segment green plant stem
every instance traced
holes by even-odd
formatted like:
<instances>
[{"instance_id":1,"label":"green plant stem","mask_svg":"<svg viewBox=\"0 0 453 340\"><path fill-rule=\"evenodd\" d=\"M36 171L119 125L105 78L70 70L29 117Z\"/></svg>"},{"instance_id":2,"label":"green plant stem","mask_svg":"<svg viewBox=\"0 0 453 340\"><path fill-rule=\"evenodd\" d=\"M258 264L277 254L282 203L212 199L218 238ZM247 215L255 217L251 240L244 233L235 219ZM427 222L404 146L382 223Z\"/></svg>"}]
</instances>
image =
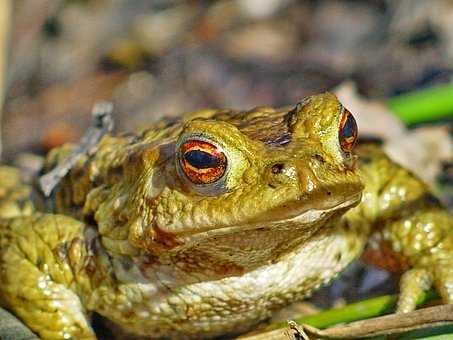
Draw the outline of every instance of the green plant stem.
<instances>
[{"instance_id":1,"label":"green plant stem","mask_svg":"<svg viewBox=\"0 0 453 340\"><path fill-rule=\"evenodd\" d=\"M409 125L440 119L444 119L449 117L453 117L453 84L447 84L445 85L441 85L400 95L389 99L387 103L391 110L405 123Z\"/></svg>"}]
</instances>

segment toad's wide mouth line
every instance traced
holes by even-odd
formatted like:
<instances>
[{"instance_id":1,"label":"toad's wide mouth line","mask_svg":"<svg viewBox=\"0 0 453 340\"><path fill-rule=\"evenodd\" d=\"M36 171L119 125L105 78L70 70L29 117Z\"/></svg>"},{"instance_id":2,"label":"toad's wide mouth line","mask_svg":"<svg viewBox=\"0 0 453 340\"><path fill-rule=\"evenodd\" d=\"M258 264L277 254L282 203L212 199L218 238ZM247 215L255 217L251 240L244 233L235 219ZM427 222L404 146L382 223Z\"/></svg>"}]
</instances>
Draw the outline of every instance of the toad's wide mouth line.
<instances>
[{"instance_id":1,"label":"toad's wide mouth line","mask_svg":"<svg viewBox=\"0 0 453 340\"><path fill-rule=\"evenodd\" d=\"M253 222L207 230L190 233L192 234L179 235L183 243L182 248L188 246L208 237L217 236L234 233L238 231L248 231L256 229L263 228L263 224L266 224L266 229L282 227L292 224L301 226L308 225L326 218L333 214L336 211L350 207L360 202L361 198L361 193L352 196L340 204L323 209L309 209L300 213L295 216L283 218L284 219L253 221Z\"/></svg>"},{"instance_id":2,"label":"toad's wide mouth line","mask_svg":"<svg viewBox=\"0 0 453 340\"><path fill-rule=\"evenodd\" d=\"M338 205L329 208L323 209L310 209L303 212L295 216L281 219L267 222L271 223L294 223L305 224L314 222L318 220L321 216L326 214L332 212L351 206L360 201L362 195L354 195L354 197L350 198L344 202ZM257 223L263 223L263 221Z\"/></svg>"}]
</instances>

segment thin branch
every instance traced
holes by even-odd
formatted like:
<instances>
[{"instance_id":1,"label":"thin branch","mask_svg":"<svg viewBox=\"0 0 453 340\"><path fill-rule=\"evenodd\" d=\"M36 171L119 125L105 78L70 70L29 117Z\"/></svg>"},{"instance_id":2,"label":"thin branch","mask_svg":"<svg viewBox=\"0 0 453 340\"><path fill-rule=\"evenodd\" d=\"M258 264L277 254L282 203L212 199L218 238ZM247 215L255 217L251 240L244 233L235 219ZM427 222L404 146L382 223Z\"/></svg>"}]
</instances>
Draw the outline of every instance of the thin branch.
<instances>
[{"instance_id":1,"label":"thin branch","mask_svg":"<svg viewBox=\"0 0 453 340\"><path fill-rule=\"evenodd\" d=\"M295 318L294 321L290 321L291 325L297 324L302 325L306 325L323 329L332 326L339 324L351 323L355 321L367 319L383 315L394 311L398 296L397 294L376 297L361 301L349 304L343 307L330 309L314 314ZM241 336L241 339L254 340L263 339L267 336L276 336L276 339L284 339L282 334L288 330L288 322L270 324L263 330L259 334L255 332ZM421 296L417 302L417 307L435 299L439 297L434 290L430 290Z\"/></svg>"},{"instance_id":2,"label":"thin branch","mask_svg":"<svg viewBox=\"0 0 453 340\"><path fill-rule=\"evenodd\" d=\"M399 314L395 314L359 321L353 322L349 324L331 327L325 330L320 330L314 327L307 325L299 325L295 326L291 322L286 329L279 329L239 338L245 340L259 340L270 339L279 340L316 338L320 337L324 339L348 339L402 333L414 330L449 325L453 325L453 305L441 305L439 306L424 308L409 313Z\"/></svg>"},{"instance_id":3,"label":"thin branch","mask_svg":"<svg viewBox=\"0 0 453 340\"><path fill-rule=\"evenodd\" d=\"M359 321L344 325L332 327L325 330L319 330L310 326L303 327L307 333L322 337L334 339L340 339L358 337L369 337L381 335L388 335L397 333L401 333L417 329L428 328L453 324L453 305L441 305L439 306L424 308L409 313L399 314L394 314L366 320Z\"/></svg>"},{"instance_id":4,"label":"thin branch","mask_svg":"<svg viewBox=\"0 0 453 340\"><path fill-rule=\"evenodd\" d=\"M81 157L85 155L90 155L95 152L102 137L113 129L113 120L111 114L113 110L113 106L111 102L100 102L95 104L92 113L94 120L92 125L78 143L66 159L60 164L39 179L40 188L46 197L50 196L53 190L61 180L70 170Z\"/></svg>"}]
</instances>

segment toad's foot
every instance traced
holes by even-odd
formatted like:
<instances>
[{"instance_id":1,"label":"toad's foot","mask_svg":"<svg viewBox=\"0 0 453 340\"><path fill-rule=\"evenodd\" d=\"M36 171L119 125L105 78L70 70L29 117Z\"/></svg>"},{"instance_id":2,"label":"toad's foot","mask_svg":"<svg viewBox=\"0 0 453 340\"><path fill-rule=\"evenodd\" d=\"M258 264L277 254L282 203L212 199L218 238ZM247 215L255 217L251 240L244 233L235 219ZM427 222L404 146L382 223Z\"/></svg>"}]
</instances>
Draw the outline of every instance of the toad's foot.
<instances>
[{"instance_id":1,"label":"toad's foot","mask_svg":"<svg viewBox=\"0 0 453 340\"><path fill-rule=\"evenodd\" d=\"M453 304L453 269L451 266L452 260L440 261L429 268L415 268L410 270L403 274L400 283L400 288L401 292L398 300L397 313L403 313L413 311L416 307L417 302L427 290L433 286L437 291L445 304Z\"/></svg>"},{"instance_id":2,"label":"toad's foot","mask_svg":"<svg viewBox=\"0 0 453 340\"><path fill-rule=\"evenodd\" d=\"M419 211L413 216L406 220L406 224L415 226L405 237L407 255L412 261L412 268L405 272L401 278L400 287L400 296L397 311L400 313L409 312L415 309L417 304L424 292L433 287L440 296L444 304L453 304L453 233L451 216L444 210L434 209L430 211Z\"/></svg>"},{"instance_id":3,"label":"toad's foot","mask_svg":"<svg viewBox=\"0 0 453 340\"><path fill-rule=\"evenodd\" d=\"M76 280L74 270L56 255L59 246L63 246L81 233L83 224L65 216L49 214L35 214L0 221L0 243L1 247L0 266L1 271L0 284L3 298L2 302L43 339L96 339L95 335L89 324L86 313L78 296L69 288Z\"/></svg>"}]
</instances>

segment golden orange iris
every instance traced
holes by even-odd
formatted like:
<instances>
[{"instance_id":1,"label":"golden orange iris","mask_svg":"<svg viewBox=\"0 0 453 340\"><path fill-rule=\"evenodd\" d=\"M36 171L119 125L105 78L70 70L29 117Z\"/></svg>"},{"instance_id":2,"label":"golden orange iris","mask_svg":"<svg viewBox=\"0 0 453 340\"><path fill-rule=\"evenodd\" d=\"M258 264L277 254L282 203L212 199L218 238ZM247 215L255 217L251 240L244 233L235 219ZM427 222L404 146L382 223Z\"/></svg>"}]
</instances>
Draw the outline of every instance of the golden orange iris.
<instances>
[{"instance_id":1,"label":"golden orange iris","mask_svg":"<svg viewBox=\"0 0 453 340\"><path fill-rule=\"evenodd\" d=\"M224 153L216 146L208 142L200 140L189 140L182 144L180 148L180 164L183 171L190 181L196 184L210 184L215 182L223 176L226 170L227 164L227 159Z\"/></svg>"},{"instance_id":2,"label":"golden orange iris","mask_svg":"<svg viewBox=\"0 0 453 340\"><path fill-rule=\"evenodd\" d=\"M358 130L356 122L352 114L345 108L340 120L339 129L339 139L342 150L346 152L351 152L355 145L357 141L358 134Z\"/></svg>"}]
</instances>

